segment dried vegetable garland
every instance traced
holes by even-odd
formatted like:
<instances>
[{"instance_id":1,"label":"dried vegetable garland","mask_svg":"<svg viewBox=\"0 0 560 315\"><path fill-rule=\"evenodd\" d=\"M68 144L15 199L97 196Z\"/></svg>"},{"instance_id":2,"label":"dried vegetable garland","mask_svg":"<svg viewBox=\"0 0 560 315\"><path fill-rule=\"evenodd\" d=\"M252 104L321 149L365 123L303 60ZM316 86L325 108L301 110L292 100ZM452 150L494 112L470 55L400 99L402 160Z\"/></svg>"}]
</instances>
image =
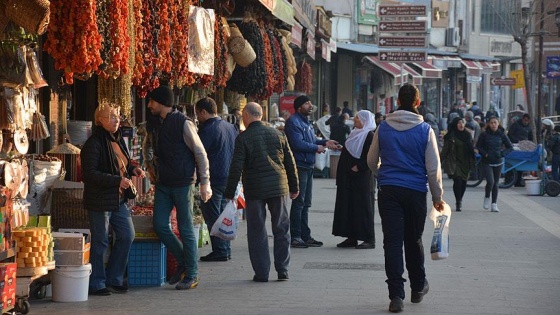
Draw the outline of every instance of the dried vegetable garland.
<instances>
[{"instance_id":1,"label":"dried vegetable garland","mask_svg":"<svg viewBox=\"0 0 560 315\"><path fill-rule=\"evenodd\" d=\"M188 12L188 3L185 9L181 0L172 0L171 3L172 8L170 11L172 37L171 54L171 65L170 84L180 87L194 83L194 79L188 72L188 50L185 42L188 32L188 21L186 12Z\"/></svg>"},{"instance_id":2,"label":"dried vegetable garland","mask_svg":"<svg viewBox=\"0 0 560 315\"><path fill-rule=\"evenodd\" d=\"M273 45L275 56L275 73L277 73L277 83L274 87L273 92L279 94L283 93L286 89L287 83L288 71L287 58L281 43L282 36L278 30L275 29L272 31Z\"/></svg>"},{"instance_id":3,"label":"dried vegetable garland","mask_svg":"<svg viewBox=\"0 0 560 315\"><path fill-rule=\"evenodd\" d=\"M226 36L225 31L222 25L222 17L218 13L215 20L215 63L214 86L219 87L225 87L227 83L228 78L227 59L227 49Z\"/></svg>"},{"instance_id":4,"label":"dried vegetable garland","mask_svg":"<svg viewBox=\"0 0 560 315\"><path fill-rule=\"evenodd\" d=\"M260 26L261 33L263 40L264 45L263 50L264 63L266 74L266 84L263 90L258 93L258 99L266 99L272 95L273 88L276 83L274 68L273 51L271 46L271 42L268 31L268 26L266 26L261 21Z\"/></svg>"},{"instance_id":5,"label":"dried vegetable garland","mask_svg":"<svg viewBox=\"0 0 560 315\"><path fill-rule=\"evenodd\" d=\"M148 91L155 89L159 86L159 80L156 75L155 60L157 57L157 52L154 48L154 42L158 43L156 38L153 33L154 33L157 16L155 5L155 0L147 0L145 1L135 1L135 5L134 10L140 11L141 23L136 23L137 27L136 30L137 34L136 41L136 54L135 61L136 63L132 79L133 84L138 88L138 93L141 98L146 98Z\"/></svg>"},{"instance_id":6,"label":"dried vegetable garland","mask_svg":"<svg viewBox=\"0 0 560 315\"><path fill-rule=\"evenodd\" d=\"M108 54L108 59L104 61L107 66L102 73L102 75L115 77L128 72L129 56L129 52L128 48L130 44L130 38L128 32L127 24L129 8L128 5L128 0L110 0L107 7L109 21L108 33L106 37L104 37L106 44L110 46Z\"/></svg>"},{"instance_id":7,"label":"dried vegetable garland","mask_svg":"<svg viewBox=\"0 0 560 315\"><path fill-rule=\"evenodd\" d=\"M307 94L312 94L312 90L313 82L312 84L313 75L311 66L304 60L299 63L297 72L295 76L295 90Z\"/></svg>"},{"instance_id":8,"label":"dried vegetable garland","mask_svg":"<svg viewBox=\"0 0 560 315\"><path fill-rule=\"evenodd\" d=\"M169 10L170 12L169 0L156 0L154 9L155 17L157 18L159 26L153 28L154 31L158 30L157 43L156 61L155 66L160 72L170 73L171 69L171 40L170 21ZM171 8L172 10L176 10L176 8Z\"/></svg>"},{"instance_id":9,"label":"dried vegetable garland","mask_svg":"<svg viewBox=\"0 0 560 315\"><path fill-rule=\"evenodd\" d=\"M64 70L64 78L67 84L72 84L74 73L90 75L97 71L102 62L100 52L102 45L102 39L98 31L96 20L96 1L92 0L52 0L50 3L50 21L48 27L47 39L44 45L44 50L48 52L55 60L55 69L60 70Z\"/></svg>"},{"instance_id":10,"label":"dried vegetable garland","mask_svg":"<svg viewBox=\"0 0 560 315\"><path fill-rule=\"evenodd\" d=\"M266 87L267 75L263 49L264 43L261 31L256 21L251 19L241 23L238 27L244 37L253 48L256 54L256 59L253 63L246 67L236 67L230 79L227 84L228 88L241 94L257 97Z\"/></svg>"}]
</instances>

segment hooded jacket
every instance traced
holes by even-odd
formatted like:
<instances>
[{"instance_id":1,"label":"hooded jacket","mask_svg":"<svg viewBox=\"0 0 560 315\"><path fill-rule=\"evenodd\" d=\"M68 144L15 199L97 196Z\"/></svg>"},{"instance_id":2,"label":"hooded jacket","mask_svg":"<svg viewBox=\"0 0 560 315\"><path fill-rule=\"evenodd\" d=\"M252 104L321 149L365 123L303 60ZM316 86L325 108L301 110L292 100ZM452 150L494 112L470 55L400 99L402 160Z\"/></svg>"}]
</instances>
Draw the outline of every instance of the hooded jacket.
<instances>
[{"instance_id":1,"label":"hooded jacket","mask_svg":"<svg viewBox=\"0 0 560 315\"><path fill-rule=\"evenodd\" d=\"M380 186L388 185L402 187L424 192L427 192L427 183L432 195L432 202L438 202L442 200L443 191L439 153L435 134L428 124L424 122L422 116L405 110L398 110L393 113L388 114L386 120L382 122L374 134L374 138L368 154L368 165L373 172L378 175L378 182Z\"/></svg>"}]
</instances>

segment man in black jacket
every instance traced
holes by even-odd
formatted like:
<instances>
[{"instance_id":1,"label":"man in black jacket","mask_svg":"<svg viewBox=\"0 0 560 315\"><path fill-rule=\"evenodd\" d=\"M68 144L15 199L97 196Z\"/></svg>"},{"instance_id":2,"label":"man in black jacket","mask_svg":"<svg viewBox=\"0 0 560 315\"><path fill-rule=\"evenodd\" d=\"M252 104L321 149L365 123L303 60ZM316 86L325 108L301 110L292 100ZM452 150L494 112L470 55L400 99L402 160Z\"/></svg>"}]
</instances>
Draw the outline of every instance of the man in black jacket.
<instances>
[{"instance_id":1,"label":"man in black jacket","mask_svg":"<svg viewBox=\"0 0 560 315\"><path fill-rule=\"evenodd\" d=\"M242 117L246 130L236 138L234 154L224 195L229 200L233 199L240 177L242 179L246 203L247 237L250 259L255 274L252 280L258 282L268 282L270 267L270 259L267 233L265 223L267 205L271 215L271 221L274 238L274 266L278 274L278 280L288 280L288 269L290 261L290 222L287 206L289 202L288 198L295 199L298 195L298 178L295 161L292 154L285 135L273 128L265 126L261 121L262 117L262 107L258 104L250 101L243 110Z\"/></svg>"},{"instance_id":2,"label":"man in black jacket","mask_svg":"<svg viewBox=\"0 0 560 315\"><path fill-rule=\"evenodd\" d=\"M531 119L529 114L525 113L522 118L517 120L516 122L512 124L507 133L508 137L512 143L519 143L519 141L526 140L533 141L533 136L532 129L530 123ZM516 187L523 187L525 186L523 182L522 175L523 172L519 171L517 173L517 181L515 184Z\"/></svg>"}]
</instances>

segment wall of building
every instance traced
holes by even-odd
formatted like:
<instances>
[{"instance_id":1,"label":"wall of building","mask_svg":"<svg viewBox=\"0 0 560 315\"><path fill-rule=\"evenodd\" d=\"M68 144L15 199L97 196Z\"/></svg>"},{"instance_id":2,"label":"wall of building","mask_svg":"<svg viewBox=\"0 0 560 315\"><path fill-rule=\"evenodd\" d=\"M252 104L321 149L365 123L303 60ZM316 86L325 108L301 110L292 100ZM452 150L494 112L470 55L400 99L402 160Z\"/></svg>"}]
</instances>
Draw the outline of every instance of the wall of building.
<instances>
[{"instance_id":1,"label":"wall of building","mask_svg":"<svg viewBox=\"0 0 560 315\"><path fill-rule=\"evenodd\" d=\"M353 60L353 58L349 55L338 54L338 68L337 85L336 106L342 107L343 101L348 101L352 104L354 104L353 100L354 82L353 71L355 67Z\"/></svg>"}]
</instances>

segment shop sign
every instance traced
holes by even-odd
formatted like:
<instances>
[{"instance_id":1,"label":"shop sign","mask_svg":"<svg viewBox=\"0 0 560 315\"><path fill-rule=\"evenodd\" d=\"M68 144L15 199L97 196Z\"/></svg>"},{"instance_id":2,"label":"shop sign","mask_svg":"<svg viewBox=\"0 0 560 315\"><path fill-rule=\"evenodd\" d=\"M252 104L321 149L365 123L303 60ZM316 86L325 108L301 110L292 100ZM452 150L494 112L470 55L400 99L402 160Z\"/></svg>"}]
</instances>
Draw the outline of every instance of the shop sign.
<instances>
[{"instance_id":1,"label":"shop sign","mask_svg":"<svg viewBox=\"0 0 560 315\"><path fill-rule=\"evenodd\" d=\"M426 16L426 5L379 5L379 15L383 17L394 16Z\"/></svg>"},{"instance_id":2,"label":"shop sign","mask_svg":"<svg viewBox=\"0 0 560 315\"><path fill-rule=\"evenodd\" d=\"M513 46L512 42L508 42L502 41L492 40L490 43L490 52L493 54L502 54L511 55L513 50Z\"/></svg>"},{"instance_id":3,"label":"shop sign","mask_svg":"<svg viewBox=\"0 0 560 315\"><path fill-rule=\"evenodd\" d=\"M379 18L377 12L378 0L358 0L357 10L358 24L378 25Z\"/></svg>"},{"instance_id":4,"label":"shop sign","mask_svg":"<svg viewBox=\"0 0 560 315\"><path fill-rule=\"evenodd\" d=\"M294 101L296 97L297 99L297 95L294 95L290 96L284 96L280 97L280 113L284 112L282 111L287 111L291 113L289 114L294 114L295 110L294 109Z\"/></svg>"},{"instance_id":5,"label":"shop sign","mask_svg":"<svg viewBox=\"0 0 560 315\"><path fill-rule=\"evenodd\" d=\"M480 83L482 81L482 77L480 76L472 76L468 75L466 79L467 83Z\"/></svg>"},{"instance_id":6,"label":"shop sign","mask_svg":"<svg viewBox=\"0 0 560 315\"><path fill-rule=\"evenodd\" d=\"M314 61L315 59L316 49L315 47L316 43L315 41L314 34L310 31L308 29L307 34L307 43L306 50L307 48L307 53Z\"/></svg>"},{"instance_id":7,"label":"shop sign","mask_svg":"<svg viewBox=\"0 0 560 315\"><path fill-rule=\"evenodd\" d=\"M560 56L548 56L546 62L546 68L547 78L551 78L552 79L556 78L560 78Z\"/></svg>"},{"instance_id":8,"label":"shop sign","mask_svg":"<svg viewBox=\"0 0 560 315\"><path fill-rule=\"evenodd\" d=\"M516 81L515 85L512 86L513 89L525 88L525 82L524 78L523 69L519 69L521 70L512 70L510 71L510 75L513 79L514 77Z\"/></svg>"},{"instance_id":9,"label":"shop sign","mask_svg":"<svg viewBox=\"0 0 560 315\"><path fill-rule=\"evenodd\" d=\"M320 37L325 39L329 39L331 36L332 23L330 19L322 8L318 8L317 11L317 23L316 34Z\"/></svg>"},{"instance_id":10,"label":"shop sign","mask_svg":"<svg viewBox=\"0 0 560 315\"><path fill-rule=\"evenodd\" d=\"M291 42L298 47L301 48L302 42L302 35L303 29L302 25L296 22L293 24L291 32L292 36Z\"/></svg>"},{"instance_id":11,"label":"shop sign","mask_svg":"<svg viewBox=\"0 0 560 315\"><path fill-rule=\"evenodd\" d=\"M379 60L387 62L425 62L427 59L427 51L379 51Z\"/></svg>"},{"instance_id":12,"label":"shop sign","mask_svg":"<svg viewBox=\"0 0 560 315\"><path fill-rule=\"evenodd\" d=\"M337 45L335 40L331 38L330 37L329 43L329 47L331 51L332 52L336 53L337 51Z\"/></svg>"},{"instance_id":13,"label":"shop sign","mask_svg":"<svg viewBox=\"0 0 560 315\"><path fill-rule=\"evenodd\" d=\"M295 15L299 22L306 28L314 33L315 33L315 27L316 13L314 0L293 0L292 5L294 8Z\"/></svg>"},{"instance_id":14,"label":"shop sign","mask_svg":"<svg viewBox=\"0 0 560 315\"><path fill-rule=\"evenodd\" d=\"M493 77L490 79L490 83L491 85L502 86L511 86L515 85L516 81L516 79L514 78L501 78Z\"/></svg>"},{"instance_id":15,"label":"shop sign","mask_svg":"<svg viewBox=\"0 0 560 315\"><path fill-rule=\"evenodd\" d=\"M321 39L322 57L324 59L328 62L332 61L331 60L331 49L330 51L329 43L322 39Z\"/></svg>"}]
</instances>

